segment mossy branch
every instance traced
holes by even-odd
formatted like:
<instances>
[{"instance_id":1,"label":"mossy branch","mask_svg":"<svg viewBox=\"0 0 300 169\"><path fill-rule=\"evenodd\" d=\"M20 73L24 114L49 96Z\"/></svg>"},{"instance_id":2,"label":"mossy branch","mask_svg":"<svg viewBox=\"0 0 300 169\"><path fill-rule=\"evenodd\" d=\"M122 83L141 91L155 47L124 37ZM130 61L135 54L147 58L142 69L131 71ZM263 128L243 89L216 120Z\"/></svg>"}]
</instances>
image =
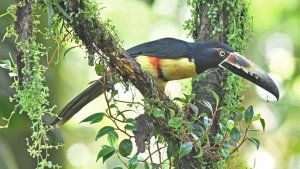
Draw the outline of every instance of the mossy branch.
<instances>
[{"instance_id":1,"label":"mossy branch","mask_svg":"<svg viewBox=\"0 0 300 169\"><path fill-rule=\"evenodd\" d=\"M110 23L102 21L97 14L93 13L90 15L86 14L91 8L89 1L76 0L62 3L61 6L66 13L71 17L69 19L65 17L69 25L73 28L75 33L86 47L89 53L97 53L101 58L105 60L111 69L121 75L124 80L129 80L133 85L137 87L142 94L146 97L151 98L160 98L167 104L168 99L164 93L157 88L150 75L142 71L140 67L136 61L131 57L129 57L125 50L121 47L120 42L116 36L111 30ZM59 13L58 9L55 11ZM65 16L61 14L62 18Z\"/></svg>"},{"instance_id":2,"label":"mossy branch","mask_svg":"<svg viewBox=\"0 0 300 169\"><path fill-rule=\"evenodd\" d=\"M54 6L55 11L63 17L74 31L76 35L86 47L89 53L97 53L102 61L103 59L113 73L114 72L120 75L125 82L130 81L141 93L145 98L145 104L151 105L156 104L158 99L159 104L167 109L171 107L176 110L177 106L156 86L150 74L142 71L138 63L131 57L127 54L125 50L121 47L120 43L113 28L108 21L107 23L101 19L98 12L92 12L90 11L96 8L94 2L79 0L69 1L60 3L59 5L66 13L61 13L59 9ZM160 134L169 136L169 130L166 123L160 119L154 118L147 121L150 123L154 123L157 129L163 133ZM66 17L67 15L71 17Z\"/></svg>"}]
</instances>

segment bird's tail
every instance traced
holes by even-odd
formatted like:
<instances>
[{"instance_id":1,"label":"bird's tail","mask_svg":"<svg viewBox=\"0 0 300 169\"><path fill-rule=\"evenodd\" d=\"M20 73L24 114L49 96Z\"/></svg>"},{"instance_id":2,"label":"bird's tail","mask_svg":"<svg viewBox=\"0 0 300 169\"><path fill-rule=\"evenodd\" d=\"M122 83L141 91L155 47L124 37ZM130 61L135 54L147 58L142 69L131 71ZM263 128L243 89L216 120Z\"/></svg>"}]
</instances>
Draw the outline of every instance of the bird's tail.
<instances>
[{"instance_id":1,"label":"bird's tail","mask_svg":"<svg viewBox=\"0 0 300 169\"><path fill-rule=\"evenodd\" d=\"M71 118L86 105L93 100L99 96L103 93L104 93L104 77L103 77L96 81L86 89L69 102L66 106L64 106L62 110L58 113L57 117L56 117L52 120L50 124L52 125L56 125L58 127L62 126L65 123Z\"/></svg>"}]
</instances>

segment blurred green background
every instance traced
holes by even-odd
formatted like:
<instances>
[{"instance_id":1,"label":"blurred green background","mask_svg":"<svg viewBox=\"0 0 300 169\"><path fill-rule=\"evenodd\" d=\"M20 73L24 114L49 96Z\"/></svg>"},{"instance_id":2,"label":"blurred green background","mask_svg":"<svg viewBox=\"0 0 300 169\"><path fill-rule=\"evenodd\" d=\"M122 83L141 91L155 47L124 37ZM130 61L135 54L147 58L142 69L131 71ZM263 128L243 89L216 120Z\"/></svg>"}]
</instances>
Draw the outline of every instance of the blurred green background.
<instances>
[{"instance_id":1,"label":"blurred green background","mask_svg":"<svg viewBox=\"0 0 300 169\"><path fill-rule=\"evenodd\" d=\"M298 0L252 0L250 13L253 17L253 33L246 56L269 72L279 86L281 96L278 102L273 99L266 93L253 85L245 92L244 106L253 104L256 113L261 113L266 122L266 131L257 133L262 145L258 151L251 143L245 144L241 149L242 154L249 164L257 169L295 169L300 168L300 62L300 5ZM187 35L187 31L183 30L183 22L190 17L189 10L184 0L147 0L99 0L99 5L103 8L101 12L103 19L111 19L117 30L125 48L147 41L165 37L172 37L192 41ZM52 154L56 161L61 161L63 168L74 169L112 168L121 165L117 158L109 159L106 164L102 164L101 160L96 163L96 157L101 145L106 142L106 138L95 141L95 135L100 126L91 126L77 123L90 114L105 110L104 98L100 97L87 106L67 124L58 130L51 133L51 137L64 142L63 153L56 152ZM76 48L70 51L65 58L60 57L59 62L47 71L47 84L50 89L50 100L53 105L58 105L57 111L69 100L85 88L90 81L97 78L92 67L88 66L84 50ZM34 161L27 155L25 138L30 136L29 122L23 113L15 116L12 120L9 129L0 129L0 169L21 169L34 168ZM0 68L0 115L6 118L13 109L13 105L8 98L14 93L9 87L12 81L6 70ZM0 42L0 60L8 59L10 54L15 57L16 53L14 39L8 38ZM7 26L13 23L12 17L4 16L0 18L0 37L3 38ZM8 6L16 1L10 0L1 0L0 15L5 13ZM50 57L56 47L53 42L47 40L46 45L51 46ZM121 99L131 98L130 93L120 94ZM178 83L174 82L169 87L169 91L173 89L174 85L178 86ZM260 129L260 124L254 124L255 128ZM68 43L65 49L75 45ZM101 126L110 124L105 121Z\"/></svg>"}]
</instances>

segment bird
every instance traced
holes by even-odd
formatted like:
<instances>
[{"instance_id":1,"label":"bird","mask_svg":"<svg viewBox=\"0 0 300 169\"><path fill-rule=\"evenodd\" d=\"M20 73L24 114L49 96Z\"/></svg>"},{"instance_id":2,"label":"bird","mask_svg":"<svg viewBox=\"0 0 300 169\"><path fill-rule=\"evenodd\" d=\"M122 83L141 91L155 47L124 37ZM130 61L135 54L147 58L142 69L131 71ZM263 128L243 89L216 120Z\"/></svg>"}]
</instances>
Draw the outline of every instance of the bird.
<instances>
[{"instance_id":1,"label":"bird","mask_svg":"<svg viewBox=\"0 0 300 169\"><path fill-rule=\"evenodd\" d=\"M269 92L279 100L279 90L272 78L261 68L253 62L237 52L232 48L224 43L220 42L187 42L183 40L168 37L143 43L128 49L126 52L140 64L142 70L150 72L151 76L158 87L163 90L165 87L168 81L177 80L188 78L198 75L211 68L221 67L225 70L226 69L243 78L248 80L258 86ZM71 118L87 104L103 93L105 92L103 85L103 78L101 78L97 81L96 81L62 108L50 123L52 125L61 126Z\"/></svg>"}]
</instances>

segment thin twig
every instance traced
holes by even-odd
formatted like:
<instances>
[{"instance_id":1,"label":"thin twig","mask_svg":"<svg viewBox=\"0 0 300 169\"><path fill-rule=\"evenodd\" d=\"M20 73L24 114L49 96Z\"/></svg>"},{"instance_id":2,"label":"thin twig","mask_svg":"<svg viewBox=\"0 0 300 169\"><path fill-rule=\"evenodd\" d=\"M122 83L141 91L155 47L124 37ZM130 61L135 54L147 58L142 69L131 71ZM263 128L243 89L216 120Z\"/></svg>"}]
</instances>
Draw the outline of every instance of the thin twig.
<instances>
[{"instance_id":1,"label":"thin twig","mask_svg":"<svg viewBox=\"0 0 300 169\"><path fill-rule=\"evenodd\" d=\"M151 163L153 164L153 160L151 160L152 158L151 155L155 154L157 152L160 151L162 149L166 148L165 146L161 147L153 152L151 153L148 151L149 154L149 156L145 158L144 160L142 160L141 162L146 162L146 160L148 160L150 158ZM148 150L150 150L148 149Z\"/></svg>"},{"instance_id":2,"label":"thin twig","mask_svg":"<svg viewBox=\"0 0 300 169\"><path fill-rule=\"evenodd\" d=\"M150 159L151 165L155 164L154 163L152 158L152 154L150 148L150 141L149 139L148 150L149 156L144 160L146 161L149 157Z\"/></svg>"},{"instance_id":3,"label":"thin twig","mask_svg":"<svg viewBox=\"0 0 300 169\"><path fill-rule=\"evenodd\" d=\"M122 100L114 99L114 101L123 103L132 104L137 104L143 106L144 106L142 103L138 102L130 101L126 101Z\"/></svg>"},{"instance_id":4,"label":"thin twig","mask_svg":"<svg viewBox=\"0 0 300 169\"><path fill-rule=\"evenodd\" d=\"M159 142L157 141L156 143L159 156L159 160L161 169L163 169L162 166L162 161L161 154L159 146Z\"/></svg>"}]
</instances>

